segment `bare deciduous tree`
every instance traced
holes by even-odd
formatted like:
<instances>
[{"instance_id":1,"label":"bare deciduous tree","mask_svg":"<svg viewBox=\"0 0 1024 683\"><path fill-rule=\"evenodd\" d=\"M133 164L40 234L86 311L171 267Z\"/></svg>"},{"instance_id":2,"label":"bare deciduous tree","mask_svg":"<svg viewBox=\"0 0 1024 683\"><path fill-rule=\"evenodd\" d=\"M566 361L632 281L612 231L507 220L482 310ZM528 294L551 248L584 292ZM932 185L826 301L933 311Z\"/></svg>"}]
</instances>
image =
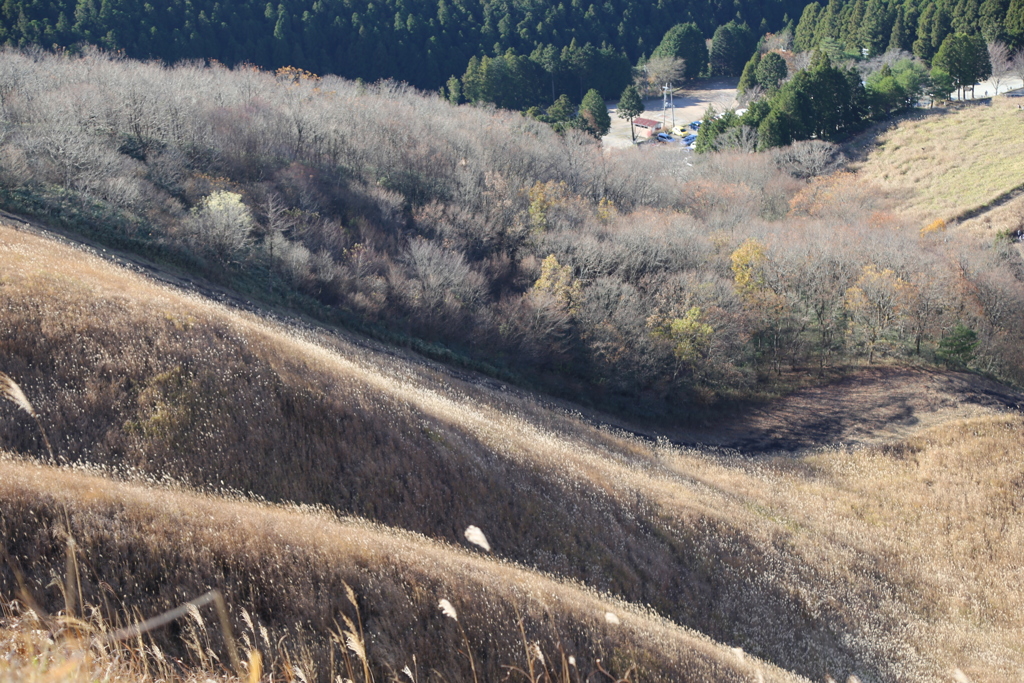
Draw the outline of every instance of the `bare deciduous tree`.
<instances>
[{"instance_id":1,"label":"bare deciduous tree","mask_svg":"<svg viewBox=\"0 0 1024 683\"><path fill-rule=\"evenodd\" d=\"M1010 61L1009 68L1009 72L1017 78L1024 81L1024 47L1016 53Z\"/></svg>"},{"instance_id":2,"label":"bare deciduous tree","mask_svg":"<svg viewBox=\"0 0 1024 683\"><path fill-rule=\"evenodd\" d=\"M685 72L685 60L677 57L664 57L651 57L644 66L637 69L634 79L636 86L642 97L649 97L661 95L663 86L681 81Z\"/></svg>"},{"instance_id":3,"label":"bare deciduous tree","mask_svg":"<svg viewBox=\"0 0 1024 683\"><path fill-rule=\"evenodd\" d=\"M1002 41L992 41L987 44L988 53L991 66L991 75L989 80L994 87L994 95L998 95L1001 84L1011 72L1011 64L1009 48Z\"/></svg>"},{"instance_id":4,"label":"bare deciduous tree","mask_svg":"<svg viewBox=\"0 0 1024 683\"><path fill-rule=\"evenodd\" d=\"M830 173L841 167L846 161L837 144L819 140L797 141L786 148L777 148L771 152L778 167L796 177L802 179L811 178Z\"/></svg>"}]
</instances>

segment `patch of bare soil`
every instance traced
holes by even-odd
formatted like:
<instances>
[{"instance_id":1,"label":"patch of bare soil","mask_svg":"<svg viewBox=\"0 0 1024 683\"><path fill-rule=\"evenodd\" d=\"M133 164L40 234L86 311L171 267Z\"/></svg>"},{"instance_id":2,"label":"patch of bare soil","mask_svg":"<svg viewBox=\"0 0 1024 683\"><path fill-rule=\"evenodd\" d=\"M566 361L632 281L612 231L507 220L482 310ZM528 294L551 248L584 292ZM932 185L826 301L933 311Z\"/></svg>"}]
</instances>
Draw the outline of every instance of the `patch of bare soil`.
<instances>
[{"instance_id":1,"label":"patch of bare soil","mask_svg":"<svg viewBox=\"0 0 1024 683\"><path fill-rule=\"evenodd\" d=\"M661 97L644 100L645 111L639 116L665 122L667 133L674 124L685 126L692 121L702 119L708 107L713 106L720 112L737 106L736 89L738 78L716 78L718 79L697 80L677 89L674 96L674 107L666 109ZM609 100L607 104L612 123L608 134L602 140L605 150L628 148L632 146L630 123L618 116L617 101ZM670 148L683 149L677 142Z\"/></svg>"},{"instance_id":2,"label":"patch of bare soil","mask_svg":"<svg viewBox=\"0 0 1024 683\"><path fill-rule=\"evenodd\" d=\"M1024 395L996 382L967 373L895 367L877 367L856 370L834 383L800 390L786 397L736 416L714 428L681 435L681 441L735 449L745 453L789 451L824 445L882 442L908 436L919 429L939 424L948 420L1010 410L1024 412Z\"/></svg>"}]
</instances>

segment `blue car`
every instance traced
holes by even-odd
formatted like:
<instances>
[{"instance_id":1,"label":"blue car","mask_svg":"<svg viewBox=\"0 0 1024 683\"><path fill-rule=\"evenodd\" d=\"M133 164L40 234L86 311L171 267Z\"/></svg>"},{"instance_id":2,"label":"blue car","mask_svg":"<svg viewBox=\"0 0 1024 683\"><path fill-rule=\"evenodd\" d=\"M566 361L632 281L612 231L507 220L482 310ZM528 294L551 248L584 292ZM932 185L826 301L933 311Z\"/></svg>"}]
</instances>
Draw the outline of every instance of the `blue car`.
<instances>
[{"instance_id":1,"label":"blue car","mask_svg":"<svg viewBox=\"0 0 1024 683\"><path fill-rule=\"evenodd\" d=\"M696 131L698 130L702 122L701 120L697 120L690 123L689 126L690 129Z\"/></svg>"},{"instance_id":2,"label":"blue car","mask_svg":"<svg viewBox=\"0 0 1024 683\"><path fill-rule=\"evenodd\" d=\"M688 145L693 144L696 140L698 136L695 134L689 134L682 138L683 144Z\"/></svg>"},{"instance_id":3,"label":"blue car","mask_svg":"<svg viewBox=\"0 0 1024 683\"><path fill-rule=\"evenodd\" d=\"M663 142L668 142L673 140L673 138L670 134L664 133L657 133L657 140Z\"/></svg>"}]
</instances>

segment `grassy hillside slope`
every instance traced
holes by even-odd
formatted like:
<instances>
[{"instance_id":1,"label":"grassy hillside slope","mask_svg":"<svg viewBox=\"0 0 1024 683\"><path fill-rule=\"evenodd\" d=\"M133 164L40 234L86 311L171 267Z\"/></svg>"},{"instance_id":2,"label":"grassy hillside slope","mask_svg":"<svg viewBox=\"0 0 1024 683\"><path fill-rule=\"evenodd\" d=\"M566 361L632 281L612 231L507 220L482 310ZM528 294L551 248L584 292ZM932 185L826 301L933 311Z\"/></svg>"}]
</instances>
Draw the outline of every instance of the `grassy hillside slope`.
<instances>
[{"instance_id":1,"label":"grassy hillside slope","mask_svg":"<svg viewBox=\"0 0 1024 683\"><path fill-rule=\"evenodd\" d=\"M294 657L310 680L331 680L342 671L340 653L330 673L327 634L341 625L343 613L355 622L357 615L347 596L346 584L356 592L369 657L378 676L417 666L425 681L433 668L450 681L470 679L469 662L456 651L464 645L457 627L437 606L441 597L451 601L469 640L480 680L501 680L508 666L528 667L525 653L517 650L520 617L529 643L537 642L554 667L561 668L559 650L574 657L581 672L596 672L597 660L620 677L636 664L635 679L670 681L794 681L798 679L640 609L574 585L419 536L325 513L116 482L89 474L5 460L0 463L0 494L4 507L5 539L10 551L31 562L35 572L63 575L65 561L64 537L70 532L82 554L82 593L97 606L106 602L98 584L101 577L113 595L124 596L130 609L148 615L173 607L217 585L224 591L245 639L258 644L268 665L287 656ZM50 605L64 605L56 586L36 590ZM256 628L245 628L240 609L245 607ZM168 656L182 656L184 648L170 641ZM609 610L619 618L618 625L607 622Z\"/></svg>"},{"instance_id":2,"label":"grassy hillside slope","mask_svg":"<svg viewBox=\"0 0 1024 683\"><path fill-rule=\"evenodd\" d=\"M758 460L672 448L594 427L579 417L538 404L531 397L404 356L316 333L296 331L162 287L64 246L3 228L0 296L7 325L0 340L7 369L34 399L62 459L103 465L116 474L177 478L211 490L225 486L277 500L317 504L454 542L469 523L484 527L499 557L513 559L617 595L795 671L816 677L855 673L864 680L931 680L952 666L971 667L969 653L984 652L975 680L1001 680L997 673L1018 670L1023 662L1007 636L1020 626L1016 611L992 611L989 606L1014 604L1010 581L1019 571L1020 506L996 504L1009 489L976 486L978 476L1010 483L1021 478L1020 419L982 412L962 430L988 434L1003 449L979 451L969 466L923 476L917 467L940 431L915 445ZM1000 525L1010 544L970 545L988 561L963 565L958 557L933 557L936 537L953 544L970 537L979 517ZM0 436L19 451L40 452L32 422L7 411ZM181 599L157 572L151 582L129 588L124 600ZM967 442L950 442L938 462L957 462ZM899 492L913 483L928 516ZM949 481L939 490L926 485L940 473ZM951 600L949 591L958 584L965 597ZM39 584L50 582L42 562Z\"/></svg>"},{"instance_id":3,"label":"grassy hillside slope","mask_svg":"<svg viewBox=\"0 0 1024 683\"><path fill-rule=\"evenodd\" d=\"M1017 100L1000 97L992 100L991 106L971 106L927 111L912 119L903 121L880 136L876 147L858 169L858 175L867 183L878 187L895 197L898 207L926 225L937 219L951 220L963 212L984 206L1009 191L1024 184L1024 111L1019 110Z\"/></svg>"}]
</instances>

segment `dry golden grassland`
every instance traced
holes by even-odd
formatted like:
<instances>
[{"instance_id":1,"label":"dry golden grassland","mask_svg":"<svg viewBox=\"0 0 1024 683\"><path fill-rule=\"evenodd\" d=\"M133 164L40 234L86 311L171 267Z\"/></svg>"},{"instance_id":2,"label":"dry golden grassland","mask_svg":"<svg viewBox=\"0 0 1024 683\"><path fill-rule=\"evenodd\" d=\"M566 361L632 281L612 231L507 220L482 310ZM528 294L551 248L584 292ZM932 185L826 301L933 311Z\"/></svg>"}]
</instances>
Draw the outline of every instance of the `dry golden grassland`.
<instances>
[{"instance_id":1,"label":"dry golden grassland","mask_svg":"<svg viewBox=\"0 0 1024 683\"><path fill-rule=\"evenodd\" d=\"M927 112L918 119L902 121L879 138L877 147L856 170L863 181L880 188L894 198L899 209L911 215L924 226L938 219L949 220L964 211L985 205L1001 194L1024 183L1024 111L1018 109L1015 99L994 98L991 106L972 106Z\"/></svg>"},{"instance_id":2,"label":"dry golden grassland","mask_svg":"<svg viewBox=\"0 0 1024 683\"><path fill-rule=\"evenodd\" d=\"M81 471L56 469L7 459L0 463L0 488L8 541L42 565L62 566L65 552L46 535L69 530L84 559L80 580L88 592L97 558L104 557L113 595L138 595L133 582L163 589L130 606L144 612L203 593L212 581L223 587L235 607L243 649L260 648L267 671L280 671L287 656L312 680L325 680L323 645L313 635L334 631L344 615L365 625L365 648L375 667L398 673L406 666L418 667L424 681L435 668L449 681L469 679L469 666L455 651L462 645L458 624L464 626L481 680L500 680L507 666L526 667L526 655L518 649L520 616L528 643L538 643L550 665L560 668L560 650L573 657L584 674L595 669L597 657L619 677L636 664L641 680L746 681L796 681L795 677L633 606L491 557L419 536L328 513L117 482ZM437 609L442 597L457 609L457 622ZM212 634L210 648L227 665L222 643ZM346 584L356 593L359 615L349 601ZM339 668L344 663L340 652L333 658ZM164 655L172 659L179 654L169 648ZM242 604L252 614L241 618ZM301 631L287 628L302 623Z\"/></svg>"},{"instance_id":3,"label":"dry golden grassland","mask_svg":"<svg viewBox=\"0 0 1024 683\"><path fill-rule=\"evenodd\" d=\"M397 354L308 331L303 333L160 287L72 249L23 233L0 228L0 343L8 368L35 403L62 458L104 466L107 475L158 480L168 475L208 491L225 487L279 501L315 504L452 543L470 523L485 528L497 557L529 565L642 605L722 642L814 678L913 681L948 680L957 667L977 681L1000 681L1024 674L1024 656L1012 635L1024 629L1020 600L1022 519L1021 417L987 409L894 445L755 458L677 448L606 430L517 393ZM109 482L73 472L38 469L34 489L26 475L0 477L4 524L19 523L3 532L52 610L60 607L59 595L45 588L65 560L60 525L69 523L93 570L127 606L149 613L173 606L215 585L225 586L233 605L300 639L321 671L329 667L324 630L344 604L343 578L357 590L364 610L380 672L410 655L447 657L445 666L458 667L457 632L434 612L438 596L452 594L472 638L494 637L494 647L474 646L478 661L495 668L519 661L513 604L526 611L525 586L547 586L553 608L529 613L549 654L558 638L598 657L608 646L584 626L603 600L585 591L416 536L320 514ZM679 681L674 662L690 662L687 645L632 649L640 634L617 659ZM5 412L0 437L20 450L40 453L33 424Z\"/></svg>"},{"instance_id":4,"label":"dry golden grassland","mask_svg":"<svg viewBox=\"0 0 1024 683\"><path fill-rule=\"evenodd\" d=\"M1024 192L1003 204L961 223L961 229L972 232L988 242L1001 233L1013 232L1024 227Z\"/></svg>"}]
</instances>

